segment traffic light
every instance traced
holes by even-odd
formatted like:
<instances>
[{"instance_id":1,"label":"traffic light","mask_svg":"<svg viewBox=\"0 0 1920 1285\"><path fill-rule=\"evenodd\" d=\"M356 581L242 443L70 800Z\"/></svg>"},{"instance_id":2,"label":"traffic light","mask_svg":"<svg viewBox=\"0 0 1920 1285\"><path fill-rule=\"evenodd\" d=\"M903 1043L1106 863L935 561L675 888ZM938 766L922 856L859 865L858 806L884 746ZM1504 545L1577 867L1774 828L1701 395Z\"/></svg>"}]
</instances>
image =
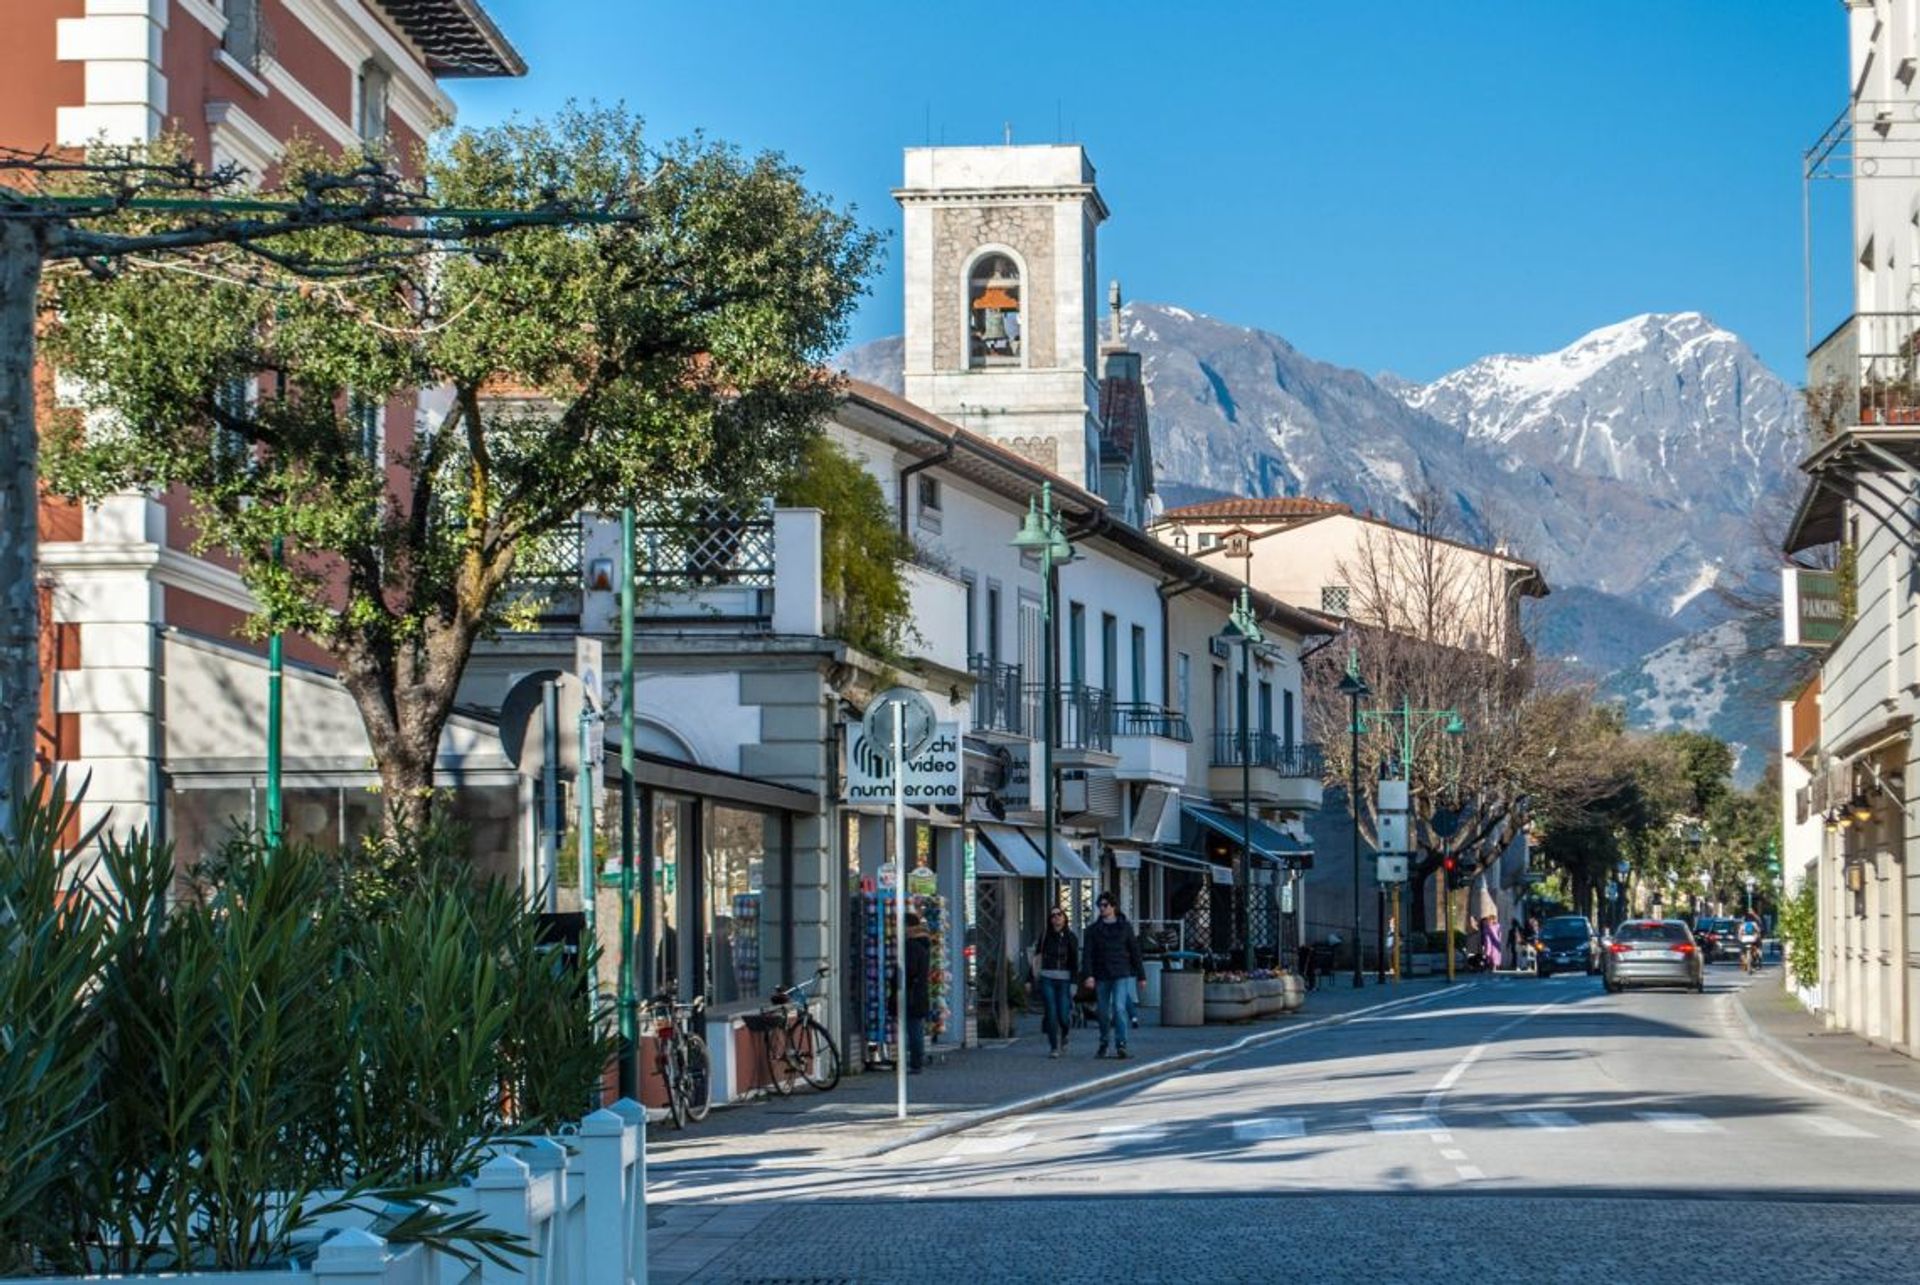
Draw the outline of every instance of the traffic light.
<instances>
[{"instance_id":1,"label":"traffic light","mask_svg":"<svg viewBox=\"0 0 1920 1285\"><path fill-rule=\"evenodd\" d=\"M1459 880L1458 859L1452 855L1444 855L1442 862L1442 866L1445 876L1445 880L1447 888L1454 888L1459 886Z\"/></svg>"}]
</instances>

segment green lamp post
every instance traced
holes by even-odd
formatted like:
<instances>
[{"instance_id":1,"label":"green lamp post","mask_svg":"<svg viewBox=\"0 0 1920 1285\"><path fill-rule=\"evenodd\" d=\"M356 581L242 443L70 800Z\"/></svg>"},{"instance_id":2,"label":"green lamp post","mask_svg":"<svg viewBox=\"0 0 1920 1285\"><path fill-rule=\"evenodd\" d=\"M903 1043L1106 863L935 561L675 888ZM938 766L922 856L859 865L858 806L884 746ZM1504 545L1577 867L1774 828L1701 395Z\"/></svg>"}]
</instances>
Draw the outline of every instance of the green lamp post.
<instances>
[{"instance_id":1,"label":"green lamp post","mask_svg":"<svg viewBox=\"0 0 1920 1285\"><path fill-rule=\"evenodd\" d=\"M1244 587L1229 617L1230 630L1241 647L1239 706L1243 831L1240 858L1237 930L1241 943L1242 967L1250 973L1256 965L1251 935L1252 861L1251 827L1253 823L1251 803L1252 734L1250 712L1250 674L1253 649L1265 642L1251 604L1249 591Z\"/></svg>"},{"instance_id":2,"label":"green lamp post","mask_svg":"<svg viewBox=\"0 0 1920 1285\"><path fill-rule=\"evenodd\" d=\"M1043 584L1042 605L1042 750L1041 779L1045 793L1044 816L1046 905L1050 908L1058 904L1054 848L1056 821L1056 794L1053 776L1053 750L1056 738L1057 697L1055 673L1055 640L1053 623L1057 593L1057 567L1074 561L1078 553L1067 537L1061 515L1053 506L1050 483L1045 483L1038 501L1030 501L1029 512L1011 545L1023 554L1038 557Z\"/></svg>"}]
</instances>

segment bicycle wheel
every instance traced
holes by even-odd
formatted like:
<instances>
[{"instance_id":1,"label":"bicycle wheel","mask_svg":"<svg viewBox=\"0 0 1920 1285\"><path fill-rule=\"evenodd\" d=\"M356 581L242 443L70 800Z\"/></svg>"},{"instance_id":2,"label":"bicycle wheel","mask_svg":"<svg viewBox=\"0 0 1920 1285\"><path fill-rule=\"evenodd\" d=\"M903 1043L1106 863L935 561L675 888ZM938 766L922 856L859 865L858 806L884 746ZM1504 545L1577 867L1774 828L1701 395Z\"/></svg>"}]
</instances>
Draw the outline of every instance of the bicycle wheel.
<instances>
[{"instance_id":1,"label":"bicycle wheel","mask_svg":"<svg viewBox=\"0 0 1920 1285\"><path fill-rule=\"evenodd\" d=\"M791 1096L798 1077L792 1029L783 1017L776 1023L769 1023L763 1033L768 1078L770 1087L780 1096Z\"/></svg>"},{"instance_id":2,"label":"bicycle wheel","mask_svg":"<svg viewBox=\"0 0 1920 1285\"><path fill-rule=\"evenodd\" d=\"M681 1091L678 1096L684 1105L684 1122L700 1122L707 1117L711 1104L711 1064L709 1051L703 1037L690 1034L685 1037L681 1075Z\"/></svg>"},{"instance_id":3,"label":"bicycle wheel","mask_svg":"<svg viewBox=\"0 0 1920 1285\"><path fill-rule=\"evenodd\" d=\"M839 1052L826 1028L816 1019L809 1017L804 1026L804 1044L809 1047L811 1056L800 1058L800 1069L809 1084L817 1090L825 1091L836 1087L841 1075L841 1061Z\"/></svg>"},{"instance_id":4,"label":"bicycle wheel","mask_svg":"<svg viewBox=\"0 0 1920 1285\"><path fill-rule=\"evenodd\" d=\"M669 1045L661 1061L660 1071L665 1084L669 1115L675 1129L685 1129L688 1114L685 1093L684 1059L681 1049L681 1040L677 1037Z\"/></svg>"}]
</instances>

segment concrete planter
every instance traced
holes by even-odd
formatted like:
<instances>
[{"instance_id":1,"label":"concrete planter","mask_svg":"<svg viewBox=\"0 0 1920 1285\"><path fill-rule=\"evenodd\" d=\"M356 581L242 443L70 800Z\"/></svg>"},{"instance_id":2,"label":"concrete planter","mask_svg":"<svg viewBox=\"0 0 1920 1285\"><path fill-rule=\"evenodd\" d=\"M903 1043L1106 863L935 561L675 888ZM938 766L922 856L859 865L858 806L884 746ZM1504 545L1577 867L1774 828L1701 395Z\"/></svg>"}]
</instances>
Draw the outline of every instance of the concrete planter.
<instances>
[{"instance_id":1,"label":"concrete planter","mask_svg":"<svg viewBox=\"0 0 1920 1285\"><path fill-rule=\"evenodd\" d=\"M1239 1022L1249 1020L1259 1015L1259 1002L1252 982L1209 982L1204 985L1204 1016L1208 1023Z\"/></svg>"},{"instance_id":2,"label":"concrete planter","mask_svg":"<svg viewBox=\"0 0 1920 1285\"><path fill-rule=\"evenodd\" d=\"M1251 979L1249 985L1253 989L1257 1012L1260 1017L1276 1017L1285 1011L1286 988L1284 978Z\"/></svg>"},{"instance_id":3,"label":"concrete planter","mask_svg":"<svg viewBox=\"0 0 1920 1285\"><path fill-rule=\"evenodd\" d=\"M1290 1013L1298 1011L1303 1007L1306 990L1303 980L1296 974L1289 973L1280 979L1283 985L1283 1011Z\"/></svg>"}]
</instances>

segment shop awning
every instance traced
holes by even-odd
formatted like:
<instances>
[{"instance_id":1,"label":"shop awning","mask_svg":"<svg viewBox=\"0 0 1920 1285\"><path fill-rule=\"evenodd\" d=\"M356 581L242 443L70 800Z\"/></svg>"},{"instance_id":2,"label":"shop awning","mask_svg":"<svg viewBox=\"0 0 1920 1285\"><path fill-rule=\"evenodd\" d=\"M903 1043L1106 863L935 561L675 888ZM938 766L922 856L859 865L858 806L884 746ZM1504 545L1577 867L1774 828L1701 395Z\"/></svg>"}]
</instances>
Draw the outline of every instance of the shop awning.
<instances>
[{"instance_id":1,"label":"shop awning","mask_svg":"<svg viewBox=\"0 0 1920 1285\"><path fill-rule=\"evenodd\" d=\"M1064 879L1090 880L1095 877L1094 871L1078 853L1057 832L1053 835L1054 849L1054 867L1056 876ZM1045 831L1028 829L1023 832L1034 845L1037 851L1044 853Z\"/></svg>"},{"instance_id":2,"label":"shop awning","mask_svg":"<svg viewBox=\"0 0 1920 1285\"><path fill-rule=\"evenodd\" d=\"M1301 842L1270 824L1256 818L1252 819L1250 828L1244 815L1182 800L1182 807L1185 815L1205 829L1229 841L1237 847L1244 841L1249 842L1253 857L1277 864L1287 863L1288 859L1304 855L1312 851L1311 845Z\"/></svg>"},{"instance_id":3,"label":"shop awning","mask_svg":"<svg viewBox=\"0 0 1920 1285\"><path fill-rule=\"evenodd\" d=\"M1023 877L1045 878L1046 863L1038 848L1028 841L1016 827L994 824L982 824L977 827L979 835L1002 867L1012 874Z\"/></svg>"},{"instance_id":4,"label":"shop awning","mask_svg":"<svg viewBox=\"0 0 1920 1285\"><path fill-rule=\"evenodd\" d=\"M999 860L990 844L983 841L974 846L974 878L993 878L1016 877L1015 872L1009 869Z\"/></svg>"},{"instance_id":5,"label":"shop awning","mask_svg":"<svg viewBox=\"0 0 1920 1285\"><path fill-rule=\"evenodd\" d=\"M1231 868L1214 864L1195 854L1175 849L1160 847L1143 848L1140 854L1143 860L1169 868L1203 873L1209 875L1213 882L1230 884L1234 881Z\"/></svg>"}]
</instances>

